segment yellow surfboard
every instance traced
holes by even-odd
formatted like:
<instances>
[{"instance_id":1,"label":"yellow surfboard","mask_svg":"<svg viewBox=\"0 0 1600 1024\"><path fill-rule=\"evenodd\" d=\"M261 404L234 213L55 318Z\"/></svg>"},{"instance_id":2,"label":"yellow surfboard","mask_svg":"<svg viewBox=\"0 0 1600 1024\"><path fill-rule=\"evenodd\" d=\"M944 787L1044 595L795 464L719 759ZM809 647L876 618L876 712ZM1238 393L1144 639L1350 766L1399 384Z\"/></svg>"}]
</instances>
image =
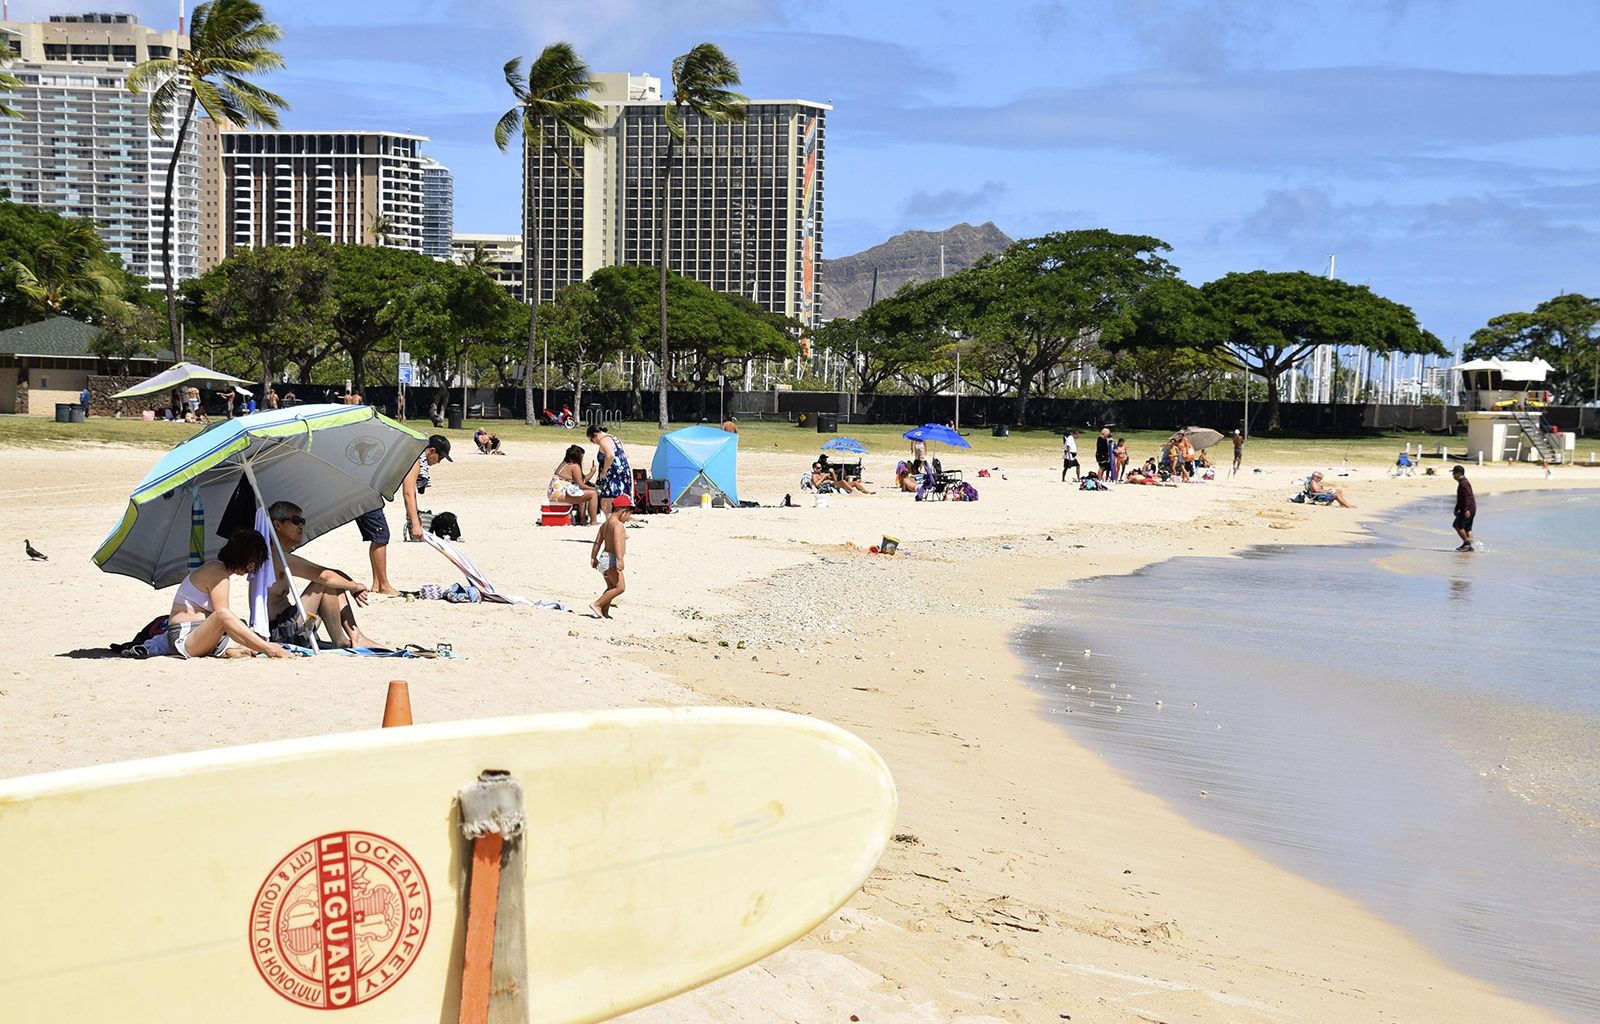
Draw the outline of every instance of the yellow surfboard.
<instances>
[{"instance_id":1,"label":"yellow surfboard","mask_svg":"<svg viewBox=\"0 0 1600 1024\"><path fill-rule=\"evenodd\" d=\"M565 714L427 725L230 748L0 781L0 1017L9 1022L240 1022L332 1020L453 1024L456 1018L465 916L465 850L453 798L485 769L507 769L524 787L527 814L525 907L532 1020L543 1024L597 1021L664 999L759 960L806 933L845 902L877 863L891 835L897 800L890 772L873 750L849 733L817 720L761 710L690 708Z\"/></svg>"}]
</instances>

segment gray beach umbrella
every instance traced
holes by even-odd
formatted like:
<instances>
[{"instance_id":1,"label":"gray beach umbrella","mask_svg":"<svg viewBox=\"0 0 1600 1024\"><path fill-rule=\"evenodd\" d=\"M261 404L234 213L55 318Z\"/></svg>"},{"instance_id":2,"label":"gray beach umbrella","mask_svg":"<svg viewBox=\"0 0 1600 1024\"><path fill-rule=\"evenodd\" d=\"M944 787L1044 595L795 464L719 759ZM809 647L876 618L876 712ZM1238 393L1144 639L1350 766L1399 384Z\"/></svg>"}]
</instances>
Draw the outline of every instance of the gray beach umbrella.
<instances>
[{"instance_id":1,"label":"gray beach umbrella","mask_svg":"<svg viewBox=\"0 0 1600 1024\"><path fill-rule=\"evenodd\" d=\"M305 405L289 409L265 411L221 422L182 443L162 457L133 492L124 515L92 558L103 571L130 576L161 588L177 584L197 565L214 557L226 541L217 532L244 481L259 506L286 499L301 507L307 541L345 524L391 499L427 444L426 436L382 415L369 406Z\"/></svg>"}]
</instances>

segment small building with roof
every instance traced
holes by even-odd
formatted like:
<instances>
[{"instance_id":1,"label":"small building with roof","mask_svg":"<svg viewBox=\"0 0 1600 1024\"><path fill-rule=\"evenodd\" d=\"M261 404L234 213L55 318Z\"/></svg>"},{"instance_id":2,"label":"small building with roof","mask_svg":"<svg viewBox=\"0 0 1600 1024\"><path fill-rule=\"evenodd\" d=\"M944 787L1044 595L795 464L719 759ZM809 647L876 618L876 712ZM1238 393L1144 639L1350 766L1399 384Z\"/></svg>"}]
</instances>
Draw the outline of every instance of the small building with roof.
<instances>
[{"instance_id":1,"label":"small building with roof","mask_svg":"<svg viewBox=\"0 0 1600 1024\"><path fill-rule=\"evenodd\" d=\"M0 332L0 414L53 416L56 403L78 404L82 390L90 384L90 378L122 366L109 367L107 361L89 350L101 328L66 317L56 317ZM127 373L135 379L152 375L174 363L171 351L162 350L153 355L129 359Z\"/></svg>"}]
</instances>

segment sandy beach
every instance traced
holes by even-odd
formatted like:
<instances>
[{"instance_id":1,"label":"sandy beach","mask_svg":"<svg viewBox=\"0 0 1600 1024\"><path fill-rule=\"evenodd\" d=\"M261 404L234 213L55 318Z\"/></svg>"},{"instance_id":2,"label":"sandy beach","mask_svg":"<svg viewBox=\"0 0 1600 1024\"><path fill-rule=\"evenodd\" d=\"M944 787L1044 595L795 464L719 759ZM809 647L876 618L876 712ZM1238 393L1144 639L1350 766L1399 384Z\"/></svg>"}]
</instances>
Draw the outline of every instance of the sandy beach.
<instances>
[{"instance_id":1,"label":"sandy beach","mask_svg":"<svg viewBox=\"0 0 1600 1024\"><path fill-rule=\"evenodd\" d=\"M1006 638L1029 615L1029 593L1185 555L1223 555L1260 543L1337 544L1358 535L1363 519L1420 497L1452 493L1448 476L1391 479L1366 463L1335 479L1359 509L1307 507L1284 500L1307 472L1339 463L1267 465L1229 481L1084 493L1058 482L1059 464L1043 460L999 464L991 478L976 479L977 457L947 457L981 489L978 503L920 503L892 491L891 457L868 457L869 496L836 496L819 509L794 484L806 460L795 455L741 454L740 496L769 505L794 492L799 506L652 515L628 535L628 590L608 623L578 613L381 599L363 612L362 627L380 643L451 643L460 660L142 661L106 658L104 648L166 611L171 592L98 571L89 560L157 453L109 447L8 450L3 541L16 587L0 613L11 654L0 676L0 777L207 748L376 727L388 679L408 678L418 722L650 704L745 704L819 716L873 744L894 770L902 804L897 839L863 892L814 933L764 963L631 1017L641 1022L1224 1021L1552 1021L1558 1018L1460 973L1352 899L1281 869L1239 844L1201 829L1127 780L1045 717ZM543 487L569 436L488 458L464 453L437 469L423 507L458 513L468 550L501 590L584 610L601 588L587 561L592 529L535 527ZM1600 469L1564 468L1549 482L1540 468L1472 467L1476 491L1600 485ZM393 543L389 574L403 589L459 577L430 547ZM305 555L367 579L367 551L352 525L312 542ZM901 539L901 555L876 557L865 550L885 533ZM21 556L24 537L51 559L32 563ZM629 446L635 466L648 465L650 450Z\"/></svg>"}]
</instances>

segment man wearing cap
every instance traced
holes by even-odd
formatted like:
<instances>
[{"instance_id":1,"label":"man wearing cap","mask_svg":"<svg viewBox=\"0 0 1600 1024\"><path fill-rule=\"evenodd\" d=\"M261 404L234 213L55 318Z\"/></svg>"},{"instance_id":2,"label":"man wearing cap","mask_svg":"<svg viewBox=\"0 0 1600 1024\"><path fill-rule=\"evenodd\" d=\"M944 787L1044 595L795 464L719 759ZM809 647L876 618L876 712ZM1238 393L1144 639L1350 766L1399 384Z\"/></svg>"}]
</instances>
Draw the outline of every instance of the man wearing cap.
<instances>
[{"instance_id":1,"label":"man wearing cap","mask_svg":"<svg viewBox=\"0 0 1600 1024\"><path fill-rule=\"evenodd\" d=\"M1464 468L1459 464L1452 468L1452 474L1457 483L1457 492L1453 511L1454 515L1452 526L1463 541L1456 551L1470 552L1475 550L1472 531L1476 510L1475 497L1472 486L1466 477Z\"/></svg>"},{"instance_id":2,"label":"man wearing cap","mask_svg":"<svg viewBox=\"0 0 1600 1024\"><path fill-rule=\"evenodd\" d=\"M407 527L413 540L421 541L424 535L417 507L417 495L425 491L431 483L431 468L442 460L453 461L450 454L451 442L444 435L434 434L403 481L401 491L408 521ZM356 522L362 537L369 542L369 554L373 575L372 592L396 597L400 593L390 582L387 576L387 548L391 533L382 507L357 517Z\"/></svg>"}]
</instances>

